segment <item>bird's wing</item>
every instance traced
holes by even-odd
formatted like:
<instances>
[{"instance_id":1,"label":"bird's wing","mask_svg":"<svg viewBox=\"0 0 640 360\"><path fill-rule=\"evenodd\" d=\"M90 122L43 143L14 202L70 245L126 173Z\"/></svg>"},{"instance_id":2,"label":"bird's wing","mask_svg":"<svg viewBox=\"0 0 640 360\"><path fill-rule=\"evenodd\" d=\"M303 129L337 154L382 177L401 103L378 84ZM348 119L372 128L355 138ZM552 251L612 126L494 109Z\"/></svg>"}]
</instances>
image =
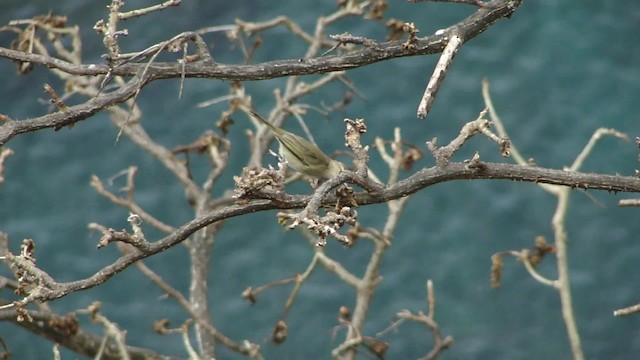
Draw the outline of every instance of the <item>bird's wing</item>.
<instances>
[{"instance_id":1,"label":"bird's wing","mask_svg":"<svg viewBox=\"0 0 640 360\"><path fill-rule=\"evenodd\" d=\"M318 166L326 167L330 163L331 159L326 156L319 148L307 140L297 135L291 133L286 136L278 136L278 139L284 147L286 147L291 155L296 157L300 162L306 166L314 167L320 167ZM300 151L305 154L304 158L298 155ZM297 151L291 150L293 149L300 149Z\"/></svg>"}]
</instances>

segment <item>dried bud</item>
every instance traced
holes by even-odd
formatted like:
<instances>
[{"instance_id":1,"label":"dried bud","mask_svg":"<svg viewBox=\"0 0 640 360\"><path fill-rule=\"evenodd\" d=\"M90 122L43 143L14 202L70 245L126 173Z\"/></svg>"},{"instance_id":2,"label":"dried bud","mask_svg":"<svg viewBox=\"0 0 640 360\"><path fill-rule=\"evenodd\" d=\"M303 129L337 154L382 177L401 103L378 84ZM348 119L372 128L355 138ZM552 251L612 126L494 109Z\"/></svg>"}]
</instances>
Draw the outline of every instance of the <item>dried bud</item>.
<instances>
[{"instance_id":1,"label":"dried bud","mask_svg":"<svg viewBox=\"0 0 640 360\"><path fill-rule=\"evenodd\" d=\"M341 306L339 310L339 320L342 322L347 322L351 321L351 313L349 308L345 306Z\"/></svg>"},{"instance_id":2,"label":"dried bud","mask_svg":"<svg viewBox=\"0 0 640 360\"><path fill-rule=\"evenodd\" d=\"M256 294L253 290L252 287L247 287L242 293L242 297L247 300L251 302L251 304L255 304L257 302L257 298Z\"/></svg>"},{"instance_id":3,"label":"dried bud","mask_svg":"<svg viewBox=\"0 0 640 360\"><path fill-rule=\"evenodd\" d=\"M279 320L275 327L274 328L272 335L272 342L279 345L280 344L286 340L288 331L288 327L286 323L282 320Z\"/></svg>"}]
</instances>

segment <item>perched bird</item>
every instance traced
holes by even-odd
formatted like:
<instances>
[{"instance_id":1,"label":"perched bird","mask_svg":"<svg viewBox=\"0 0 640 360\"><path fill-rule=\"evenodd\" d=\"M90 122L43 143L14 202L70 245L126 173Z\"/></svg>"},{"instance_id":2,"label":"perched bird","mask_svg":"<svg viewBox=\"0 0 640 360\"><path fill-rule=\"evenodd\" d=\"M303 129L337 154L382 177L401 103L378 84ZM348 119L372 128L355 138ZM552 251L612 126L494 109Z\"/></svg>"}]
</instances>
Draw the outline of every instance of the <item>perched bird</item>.
<instances>
[{"instance_id":1,"label":"perched bird","mask_svg":"<svg viewBox=\"0 0 640 360\"><path fill-rule=\"evenodd\" d=\"M283 129L275 126L267 120L252 110L248 109L249 113L269 127L274 133L280 145L279 151L281 156L287 161L290 167L299 172L322 180L326 180L333 177L346 168L344 164L327 156L315 145L304 138Z\"/></svg>"}]
</instances>

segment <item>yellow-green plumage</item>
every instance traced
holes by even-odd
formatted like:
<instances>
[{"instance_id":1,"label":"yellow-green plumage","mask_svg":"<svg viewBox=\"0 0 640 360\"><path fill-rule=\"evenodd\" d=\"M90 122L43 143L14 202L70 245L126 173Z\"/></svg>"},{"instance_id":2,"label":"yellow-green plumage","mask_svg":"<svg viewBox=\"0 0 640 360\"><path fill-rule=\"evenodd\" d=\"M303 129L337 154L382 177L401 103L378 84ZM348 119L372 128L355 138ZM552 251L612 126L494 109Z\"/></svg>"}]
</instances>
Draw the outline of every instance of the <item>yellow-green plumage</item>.
<instances>
[{"instance_id":1,"label":"yellow-green plumage","mask_svg":"<svg viewBox=\"0 0 640 360\"><path fill-rule=\"evenodd\" d=\"M266 125L274 132L276 138L280 144L280 153L293 169L304 174L322 179L328 179L337 175L341 171L345 169L344 164L327 156L315 145L304 138L275 126L254 111L249 110L249 113Z\"/></svg>"}]
</instances>

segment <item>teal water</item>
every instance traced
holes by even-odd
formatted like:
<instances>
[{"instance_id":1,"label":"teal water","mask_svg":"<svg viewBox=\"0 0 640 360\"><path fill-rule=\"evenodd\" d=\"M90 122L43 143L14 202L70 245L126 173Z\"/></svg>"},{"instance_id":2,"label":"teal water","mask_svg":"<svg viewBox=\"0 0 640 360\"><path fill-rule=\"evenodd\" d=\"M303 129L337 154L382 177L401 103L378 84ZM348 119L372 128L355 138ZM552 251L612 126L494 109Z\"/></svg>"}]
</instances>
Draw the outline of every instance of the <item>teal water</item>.
<instances>
[{"instance_id":1,"label":"teal water","mask_svg":"<svg viewBox=\"0 0 640 360\"><path fill-rule=\"evenodd\" d=\"M637 102L640 95L640 47L635 39L640 31L640 2L578 2L526 1L510 20L504 20L462 47L426 122L415 120L415 110L436 57L414 57L393 60L352 71L349 75L368 100L357 100L342 113L333 113L328 121L314 114L308 117L318 143L324 149L342 149L342 137L334 135L342 117L364 117L370 129L364 141L373 141L374 136L392 137L393 127L401 126L405 139L420 145L437 135L441 143L448 140L481 109L480 80L489 77L495 104L519 150L542 166L560 168L570 163L597 127L613 127L634 137L638 134ZM445 333L455 337L455 345L443 355L444 359L563 359L571 358L556 292L533 281L519 265L508 259L502 288L494 291L489 284L490 256L497 251L527 247L536 235L551 236L550 221L556 201L534 185L496 181L442 183L412 196L382 268L383 279L364 329L369 336L387 327L396 311L425 309L425 280L433 279L438 300L437 318ZM125 229L127 212L98 197L88 184L91 173L106 178L131 165L139 166L137 200L160 219L175 226L191 219L180 188L160 165L125 140L114 146L116 131L104 114L57 132L46 130L14 138L8 145L17 153L7 161L6 180L0 187L0 230L8 233L15 251L23 238L33 238L38 246L38 264L62 282L88 276L117 257L115 249L94 249L100 235L87 232L86 223L94 222ZM269 359L325 359L340 341L331 339L339 306L353 306L352 291L323 270L317 271L303 288L289 318L290 338L278 347L266 341L291 289L283 287L264 294L253 307L239 297L243 289L302 273L313 255L302 235L280 229L271 211L228 221L217 240L210 287L215 323L227 336L259 342ZM628 195L573 192L567 228L570 239L570 262L576 314L587 359L636 359L640 353L638 317L613 318L613 310L639 302L636 274L640 271L637 210L616 208L617 201ZM69 296L51 304L60 314L102 300L104 314L128 331L128 343L185 357L180 337L153 335L150 327L159 314L179 325L186 315L133 268L95 289ZM285 13L311 32L316 15L331 12L335 2L184 2L180 7L127 23L131 35L124 42L131 49L140 49L185 30L230 23L235 18L263 20ZM225 94L229 84L216 81L186 80L184 98L177 101L178 81L157 82L144 89L139 100L145 115L143 121L155 140L170 147L191 141L216 120L223 106L196 110L194 104ZM63 13L84 29L84 47L88 62L99 62L103 44L90 28L104 13L106 2L35 2L4 1L0 24L48 12ZM14 64L0 59L0 112L19 119L42 115L48 108L40 102L43 81L62 87L46 70L37 69L26 77L15 76ZM424 35L471 14L473 8L450 4L413 4L393 0L388 16L415 22ZM605 138L585 164L584 171L631 175L637 167L637 149L633 143ZM427 354L431 344L431 335L418 325L406 325L383 338L391 344L388 359L413 359ZM52 347L8 323L0 323L0 334L17 359L41 359ZM185 250L178 246L146 262L179 290L188 290ZM259 60L301 56L295 40L280 29L266 33ZM350 251L330 242L327 252L357 274L362 271L371 247L363 241ZM246 160L242 123L231 128L235 142L229 171L218 189L228 188ZM271 107L272 90L284 82L277 80L247 84L260 111ZM382 38L375 25L343 20L335 31ZM494 146L483 140L474 140L465 147L465 158L478 149L485 160L502 161ZM233 62L238 55L221 37L211 37L217 61ZM336 85L303 101L316 105L338 101L345 89ZM385 217L385 206L359 209L363 225L376 226ZM540 272L552 278L555 273L551 260L541 264ZM10 36L0 32L0 46L7 46ZM241 358L223 350L220 359ZM375 155L373 169L384 169ZM432 166L428 156L419 166Z\"/></svg>"}]
</instances>

